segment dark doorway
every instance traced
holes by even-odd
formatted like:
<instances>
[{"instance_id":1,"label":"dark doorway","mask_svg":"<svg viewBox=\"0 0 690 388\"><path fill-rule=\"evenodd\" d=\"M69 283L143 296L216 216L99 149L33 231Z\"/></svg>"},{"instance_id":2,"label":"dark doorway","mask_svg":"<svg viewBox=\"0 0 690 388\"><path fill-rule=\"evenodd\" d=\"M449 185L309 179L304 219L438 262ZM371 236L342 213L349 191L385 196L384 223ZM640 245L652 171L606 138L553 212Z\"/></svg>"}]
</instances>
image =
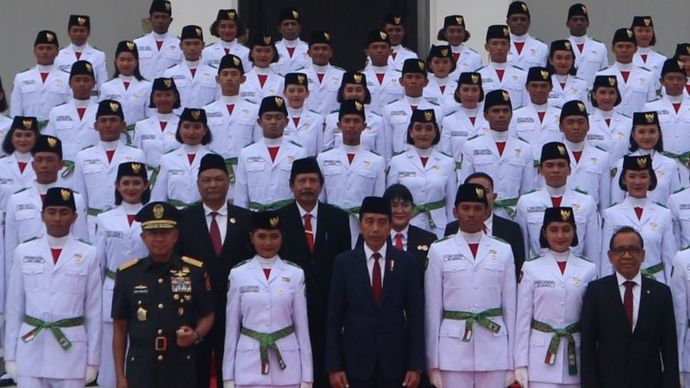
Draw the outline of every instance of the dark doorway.
<instances>
[{"instance_id":1,"label":"dark doorway","mask_svg":"<svg viewBox=\"0 0 690 388\"><path fill-rule=\"evenodd\" d=\"M406 30L405 39L403 45L413 50L417 49L417 0L296 0L292 1L260 0L239 0L239 15L250 30L270 31L278 40L279 36L276 28L278 13L282 8L293 6L300 10L303 27L301 39L306 41L313 30L325 30L331 33L335 52L332 64L351 71L358 70L364 67L365 56L363 50L366 44L367 35L370 30L380 26L386 14L391 12L399 14L403 17Z\"/></svg>"}]
</instances>

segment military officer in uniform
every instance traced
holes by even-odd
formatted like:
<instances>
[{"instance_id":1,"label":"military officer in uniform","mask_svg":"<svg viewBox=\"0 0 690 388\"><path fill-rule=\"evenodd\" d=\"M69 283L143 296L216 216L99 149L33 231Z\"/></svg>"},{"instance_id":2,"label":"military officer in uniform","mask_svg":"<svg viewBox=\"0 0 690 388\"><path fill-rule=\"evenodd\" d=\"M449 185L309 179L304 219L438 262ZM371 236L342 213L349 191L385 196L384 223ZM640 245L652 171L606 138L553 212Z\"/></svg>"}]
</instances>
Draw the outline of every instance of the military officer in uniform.
<instances>
[{"instance_id":1,"label":"military officer in uniform","mask_svg":"<svg viewBox=\"0 0 690 388\"><path fill-rule=\"evenodd\" d=\"M55 60L55 65L64 72L68 73L70 69L75 61L84 60L89 62L94 66L95 80L98 87L108 80L108 76L106 66L106 54L102 51L95 48L88 43L88 39L90 35L91 29L90 17L87 15L73 15L69 16L68 25L68 33L71 43L60 50Z\"/></svg>"},{"instance_id":2,"label":"military officer in uniform","mask_svg":"<svg viewBox=\"0 0 690 388\"><path fill-rule=\"evenodd\" d=\"M589 26L589 16L587 7L583 4L577 3L569 7L566 24L569 31L569 35L568 39L574 48L576 75L585 81L587 85L591 85L595 77L597 71L608 66L608 50L604 44L594 39L590 38L587 34L587 30Z\"/></svg>"},{"instance_id":3,"label":"military officer in uniform","mask_svg":"<svg viewBox=\"0 0 690 388\"><path fill-rule=\"evenodd\" d=\"M161 77L166 69L179 63L184 59L180 47L180 40L168 31L173 20L172 15L171 2L168 0L153 0L149 9L149 20L152 29L151 33L142 36L134 40L139 53L139 63L142 76L148 80L153 80L156 78Z\"/></svg>"},{"instance_id":4,"label":"military officer in uniform","mask_svg":"<svg viewBox=\"0 0 690 388\"><path fill-rule=\"evenodd\" d=\"M179 234L178 228L179 212L174 206L161 202L150 202L137 213L135 220L141 224L141 235L149 253L146 257L133 259L121 265L116 274L111 315L114 323L113 354L118 388L185 388L194 387L196 383L195 343L201 341L211 328L214 318L210 279L202 262L186 256L180 257L172 254Z\"/></svg>"},{"instance_id":5,"label":"military officer in uniform","mask_svg":"<svg viewBox=\"0 0 690 388\"><path fill-rule=\"evenodd\" d=\"M525 88L527 75L526 71L509 63L507 59L510 48L510 36L508 27L504 25L492 25L487 28L485 48L489 55L489 63L485 66L475 70L480 73L484 92L487 93L494 90L501 89L506 90L509 94L515 108L522 106L529 101L529 96Z\"/></svg>"},{"instance_id":6,"label":"military officer in uniform","mask_svg":"<svg viewBox=\"0 0 690 388\"><path fill-rule=\"evenodd\" d=\"M19 245L13 255L7 299L13 302L6 307L5 343L4 356L6 373L15 380L20 387L79 388L96 379L101 355L102 308L100 267L95 256L96 250L90 244L80 241L70 233L70 227L78 218L72 190L62 187L53 187L47 191L42 207L42 218L46 228L46 234Z\"/></svg>"},{"instance_id":7,"label":"military officer in uniform","mask_svg":"<svg viewBox=\"0 0 690 388\"><path fill-rule=\"evenodd\" d=\"M258 387L311 388L313 380L313 369L307 312L304 272L299 266L278 256L282 243L281 218L277 211L257 212L252 215L250 239L256 253L252 258L237 265L230 272L228 280L229 284L223 369L224 387Z\"/></svg>"},{"instance_id":8,"label":"military officer in uniform","mask_svg":"<svg viewBox=\"0 0 690 388\"><path fill-rule=\"evenodd\" d=\"M548 46L543 42L529 35L528 33L531 21L531 16L527 4L522 1L513 1L508 8L506 19L506 23L510 30L510 38L511 44L510 51L508 55L508 63L526 70L532 67L541 67L546 66L548 54Z\"/></svg>"},{"instance_id":9,"label":"military officer in uniform","mask_svg":"<svg viewBox=\"0 0 690 388\"><path fill-rule=\"evenodd\" d=\"M371 60L370 64L362 72L365 76L366 84L371 96L370 108L374 112L382 114L383 108L390 102L400 99L403 95L403 89L399 81L401 73L388 64L388 59L391 53L390 40L388 33L382 30L376 29L369 32L365 53Z\"/></svg>"},{"instance_id":10,"label":"military officer in uniform","mask_svg":"<svg viewBox=\"0 0 690 388\"><path fill-rule=\"evenodd\" d=\"M539 239L541 247L545 249L544 254L525 262L518 283L515 351L516 381L523 387L542 388L579 388L578 362L579 356L579 319L583 296L588 283L596 278L596 265L584 257L574 254L571 248L578 244L577 229L573 207L550 207L545 210Z\"/></svg>"}]
</instances>

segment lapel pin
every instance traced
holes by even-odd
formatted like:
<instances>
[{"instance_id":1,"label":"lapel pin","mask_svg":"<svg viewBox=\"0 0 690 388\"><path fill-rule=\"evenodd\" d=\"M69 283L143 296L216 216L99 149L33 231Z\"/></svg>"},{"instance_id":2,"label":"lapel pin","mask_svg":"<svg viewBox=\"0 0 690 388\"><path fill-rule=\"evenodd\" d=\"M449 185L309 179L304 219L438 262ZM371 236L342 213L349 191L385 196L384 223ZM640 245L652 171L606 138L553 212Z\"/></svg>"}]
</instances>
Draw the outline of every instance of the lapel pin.
<instances>
[{"instance_id":1,"label":"lapel pin","mask_svg":"<svg viewBox=\"0 0 690 388\"><path fill-rule=\"evenodd\" d=\"M232 216L229 220L231 224L235 224L236 223L236 219L233 217Z\"/></svg>"},{"instance_id":2,"label":"lapel pin","mask_svg":"<svg viewBox=\"0 0 690 388\"><path fill-rule=\"evenodd\" d=\"M390 259L388 260L389 268L389 269L391 272L394 271L395 261L396 260Z\"/></svg>"}]
</instances>

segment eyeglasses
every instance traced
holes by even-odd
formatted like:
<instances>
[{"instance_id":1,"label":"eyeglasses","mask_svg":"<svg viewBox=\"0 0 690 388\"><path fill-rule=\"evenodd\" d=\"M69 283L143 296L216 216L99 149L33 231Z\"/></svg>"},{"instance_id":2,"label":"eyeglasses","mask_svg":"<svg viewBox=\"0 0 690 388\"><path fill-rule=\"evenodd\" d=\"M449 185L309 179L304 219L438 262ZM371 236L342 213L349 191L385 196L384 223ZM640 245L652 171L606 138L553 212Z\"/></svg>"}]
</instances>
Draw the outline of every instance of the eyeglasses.
<instances>
[{"instance_id":1,"label":"eyeglasses","mask_svg":"<svg viewBox=\"0 0 690 388\"><path fill-rule=\"evenodd\" d=\"M610 250L611 253L617 256L623 256L627 253L631 255L631 256L635 256L640 255L643 251L643 249L639 247L635 246L626 246L628 247L622 246L624 247L615 247Z\"/></svg>"}]
</instances>

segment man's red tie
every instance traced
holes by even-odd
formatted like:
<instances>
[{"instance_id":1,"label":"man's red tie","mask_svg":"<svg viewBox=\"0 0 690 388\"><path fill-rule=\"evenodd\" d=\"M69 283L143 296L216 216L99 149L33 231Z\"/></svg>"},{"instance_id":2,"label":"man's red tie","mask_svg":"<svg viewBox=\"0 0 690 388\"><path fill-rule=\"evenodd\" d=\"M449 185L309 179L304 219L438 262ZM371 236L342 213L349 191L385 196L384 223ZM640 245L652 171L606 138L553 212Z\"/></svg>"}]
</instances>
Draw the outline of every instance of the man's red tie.
<instances>
[{"instance_id":1,"label":"man's red tie","mask_svg":"<svg viewBox=\"0 0 690 388\"><path fill-rule=\"evenodd\" d=\"M421 162L423 166L424 167L425 167L428 161L428 157L420 157Z\"/></svg>"},{"instance_id":2,"label":"man's red tie","mask_svg":"<svg viewBox=\"0 0 690 388\"><path fill-rule=\"evenodd\" d=\"M545 112L537 112L540 123L543 123L544 115L545 117Z\"/></svg>"},{"instance_id":3,"label":"man's red tie","mask_svg":"<svg viewBox=\"0 0 690 388\"><path fill-rule=\"evenodd\" d=\"M605 121L608 127L609 125L609 128L611 124L611 120L610 118L606 118L608 119L605 119Z\"/></svg>"},{"instance_id":4,"label":"man's red tie","mask_svg":"<svg viewBox=\"0 0 690 388\"><path fill-rule=\"evenodd\" d=\"M376 73L377 81L378 79L379 84L382 84L384 79L385 73Z\"/></svg>"},{"instance_id":5,"label":"man's red tie","mask_svg":"<svg viewBox=\"0 0 690 388\"><path fill-rule=\"evenodd\" d=\"M580 43L576 44L576 45L580 53L582 53L584 48L584 43Z\"/></svg>"},{"instance_id":6,"label":"man's red tie","mask_svg":"<svg viewBox=\"0 0 690 388\"><path fill-rule=\"evenodd\" d=\"M295 50L295 47L287 47L287 50L289 54L289 55L291 59L293 55Z\"/></svg>"},{"instance_id":7,"label":"man's red tie","mask_svg":"<svg viewBox=\"0 0 690 388\"><path fill-rule=\"evenodd\" d=\"M460 56L460 52L456 52L458 53L452 53L452 56L453 58L456 63L457 64L459 60Z\"/></svg>"},{"instance_id":8,"label":"man's red tie","mask_svg":"<svg viewBox=\"0 0 690 388\"><path fill-rule=\"evenodd\" d=\"M18 166L21 174L22 173L23 173L27 165L27 162L18 162Z\"/></svg>"},{"instance_id":9,"label":"man's red tie","mask_svg":"<svg viewBox=\"0 0 690 388\"><path fill-rule=\"evenodd\" d=\"M264 268L263 271L266 279L269 279L271 271L271 269L269 268Z\"/></svg>"},{"instance_id":10,"label":"man's red tie","mask_svg":"<svg viewBox=\"0 0 690 388\"><path fill-rule=\"evenodd\" d=\"M476 258L477 253L478 249L478 243L468 243L468 245L474 258Z\"/></svg>"},{"instance_id":11,"label":"man's red tie","mask_svg":"<svg viewBox=\"0 0 690 388\"><path fill-rule=\"evenodd\" d=\"M628 78L630 74L630 71L621 71L621 74L624 80L624 83L627 83Z\"/></svg>"},{"instance_id":12,"label":"man's red tie","mask_svg":"<svg viewBox=\"0 0 690 388\"><path fill-rule=\"evenodd\" d=\"M573 151L573 155L576 163L579 163L580 157L581 159L582 151Z\"/></svg>"},{"instance_id":13,"label":"man's red tie","mask_svg":"<svg viewBox=\"0 0 690 388\"><path fill-rule=\"evenodd\" d=\"M476 116L471 116L469 117L468 117L472 125L475 125Z\"/></svg>"},{"instance_id":14,"label":"man's red tie","mask_svg":"<svg viewBox=\"0 0 690 388\"><path fill-rule=\"evenodd\" d=\"M195 77L196 71L198 69L194 68L190 68L190 71L193 79Z\"/></svg>"},{"instance_id":15,"label":"man's red tie","mask_svg":"<svg viewBox=\"0 0 690 388\"><path fill-rule=\"evenodd\" d=\"M292 119L295 127L297 128L299 125L300 117L293 117Z\"/></svg>"},{"instance_id":16,"label":"man's red tie","mask_svg":"<svg viewBox=\"0 0 690 388\"><path fill-rule=\"evenodd\" d=\"M681 103L674 103L672 104L674 109L676 113L678 113L681 106Z\"/></svg>"},{"instance_id":17,"label":"man's red tie","mask_svg":"<svg viewBox=\"0 0 690 388\"><path fill-rule=\"evenodd\" d=\"M626 281L622 284L625 286L624 301L624 306L625 314L629 323L629 328L632 333L633 329L633 287L637 284L632 281Z\"/></svg>"},{"instance_id":18,"label":"man's red tie","mask_svg":"<svg viewBox=\"0 0 690 388\"><path fill-rule=\"evenodd\" d=\"M495 69L495 71L498 77L499 81L502 81L504 74L505 70L503 69Z\"/></svg>"},{"instance_id":19,"label":"man's red tie","mask_svg":"<svg viewBox=\"0 0 690 388\"><path fill-rule=\"evenodd\" d=\"M324 77L324 73L317 73L317 76L319 83L322 83Z\"/></svg>"},{"instance_id":20,"label":"man's red tie","mask_svg":"<svg viewBox=\"0 0 690 388\"><path fill-rule=\"evenodd\" d=\"M514 42L515 47L518 54L519 55L520 55L525 43L526 42Z\"/></svg>"},{"instance_id":21,"label":"man's red tie","mask_svg":"<svg viewBox=\"0 0 690 388\"><path fill-rule=\"evenodd\" d=\"M263 74L258 74L257 76L261 87L263 88L264 85L267 79L267 75Z\"/></svg>"},{"instance_id":22,"label":"man's red tie","mask_svg":"<svg viewBox=\"0 0 690 388\"><path fill-rule=\"evenodd\" d=\"M310 252L313 253L314 251L314 237L312 225L312 215L307 213L303 216L304 220L304 226L305 236Z\"/></svg>"},{"instance_id":23,"label":"man's red tie","mask_svg":"<svg viewBox=\"0 0 690 388\"><path fill-rule=\"evenodd\" d=\"M114 155L115 150L107 150L106 153L108 160L109 163L112 162L112 159Z\"/></svg>"},{"instance_id":24,"label":"man's red tie","mask_svg":"<svg viewBox=\"0 0 690 388\"><path fill-rule=\"evenodd\" d=\"M558 196L560 197L551 197L552 206L555 207L560 207L561 205L562 200L562 196Z\"/></svg>"},{"instance_id":25,"label":"man's red tie","mask_svg":"<svg viewBox=\"0 0 690 388\"><path fill-rule=\"evenodd\" d=\"M500 156L502 156L503 152L504 151L506 142L497 142L495 143L496 145Z\"/></svg>"},{"instance_id":26,"label":"man's red tie","mask_svg":"<svg viewBox=\"0 0 690 388\"><path fill-rule=\"evenodd\" d=\"M641 219L643 211L643 208L641 207L634 207L634 210L639 221Z\"/></svg>"},{"instance_id":27,"label":"man's red tie","mask_svg":"<svg viewBox=\"0 0 690 388\"><path fill-rule=\"evenodd\" d=\"M558 266L560 270L561 274L564 274L564 272L566 268L567 261L557 261Z\"/></svg>"},{"instance_id":28,"label":"man's red tie","mask_svg":"<svg viewBox=\"0 0 690 388\"><path fill-rule=\"evenodd\" d=\"M164 41L162 40L156 40L156 45L158 50L160 51L161 48Z\"/></svg>"},{"instance_id":29,"label":"man's red tie","mask_svg":"<svg viewBox=\"0 0 690 388\"><path fill-rule=\"evenodd\" d=\"M46 80L49 74L48 72L41 72L40 75L43 83L45 83Z\"/></svg>"},{"instance_id":30,"label":"man's red tie","mask_svg":"<svg viewBox=\"0 0 690 388\"><path fill-rule=\"evenodd\" d=\"M57 263L58 260L61 253L62 249L56 249L50 248L51 252L54 263L54 264Z\"/></svg>"},{"instance_id":31,"label":"man's red tie","mask_svg":"<svg viewBox=\"0 0 690 388\"><path fill-rule=\"evenodd\" d=\"M82 54L81 52L75 52L76 59L79 60L80 60L80 58Z\"/></svg>"},{"instance_id":32,"label":"man's red tie","mask_svg":"<svg viewBox=\"0 0 690 388\"><path fill-rule=\"evenodd\" d=\"M377 305L381 303L382 297L382 291L381 266L379 262L382 256L377 252L372 255L374 260L372 274L372 289L374 300Z\"/></svg>"},{"instance_id":33,"label":"man's red tie","mask_svg":"<svg viewBox=\"0 0 690 388\"><path fill-rule=\"evenodd\" d=\"M355 153L347 153L347 157L350 165L351 163L352 165L352 162L355 156Z\"/></svg>"},{"instance_id":34,"label":"man's red tie","mask_svg":"<svg viewBox=\"0 0 690 388\"><path fill-rule=\"evenodd\" d=\"M129 226L131 226L135 220L136 215L134 214L127 214L127 219Z\"/></svg>"},{"instance_id":35,"label":"man's red tie","mask_svg":"<svg viewBox=\"0 0 690 388\"><path fill-rule=\"evenodd\" d=\"M159 121L159 125L160 125L161 132L163 132L167 126L168 122L166 121Z\"/></svg>"},{"instance_id":36,"label":"man's red tie","mask_svg":"<svg viewBox=\"0 0 690 388\"><path fill-rule=\"evenodd\" d=\"M401 251L404 250L403 243L403 237L402 233L396 233L395 238L394 244L396 249L401 250Z\"/></svg>"},{"instance_id":37,"label":"man's red tie","mask_svg":"<svg viewBox=\"0 0 690 388\"><path fill-rule=\"evenodd\" d=\"M82 120L86 110L86 108L76 108L78 115L80 120Z\"/></svg>"},{"instance_id":38,"label":"man's red tie","mask_svg":"<svg viewBox=\"0 0 690 388\"><path fill-rule=\"evenodd\" d=\"M210 225L209 232L213 248L216 256L220 256L222 248L222 244L220 231L216 218L220 214L216 212L211 212L210 214L212 218Z\"/></svg>"},{"instance_id":39,"label":"man's red tie","mask_svg":"<svg viewBox=\"0 0 690 388\"><path fill-rule=\"evenodd\" d=\"M397 54L397 52L393 51L392 53L391 51L391 56L394 61L395 61Z\"/></svg>"},{"instance_id":40,"label":"man's red tie","mask_svg":"<svg viewBox=\"0 0 690 388\"><path fill-rule=\"evenodd\" d=\"M195 158L196 154L187 154L189 164L191 165L193 162Z\"/></svg>"},{"instance_id":41,"label":"man's red tie","mask_svg":"<svg viewBox=\"0 0 690 388\"><path fill-rule=\"evenodd\" d=\"M640 56L644 63L646 63L646 62L648 55L646 54L640 54Z\"/></svg>"},{"instance_id":42,"label":"man's red tie","mask_svg":"<svg viewBox=\"0 0 690 388\"><path fill-rule=\"evenodd\" d=\"M267 147L272 161L275 161L277 154L279 151L279 146L275 146L277 147Z\"/></svg>"},{"instance_id":43,"label":"man's red tie","mask_svg":"<svg viewBox=\"0 0 690 388\"><path fill-rule=\"evenodd\" d=\"M443 85L438 87L440 88L442 95L445 91L446 87L447 86Z\"/></svg>"},{"instance_id":44,"label":"man's red tie","mask_svg":"<svg viewBox=\"0 0 690 388\"><path fill-rule=\"evenodd\" d=\"M127 89L128 91L128 88L130 84L130 82L128 81L123 81L123 85L126 91Z\"/></svg>"},{"instance_id":45,"label":"man's red tie","mask_svg":"<svg viewBox=\"0 0 690 388\"><path fill-rule=\"evenodd\" d=\"M227 104L226 107L229 115L233 115L232 114L234 110L235 104Z\"/></svg>"}]
</instances>

